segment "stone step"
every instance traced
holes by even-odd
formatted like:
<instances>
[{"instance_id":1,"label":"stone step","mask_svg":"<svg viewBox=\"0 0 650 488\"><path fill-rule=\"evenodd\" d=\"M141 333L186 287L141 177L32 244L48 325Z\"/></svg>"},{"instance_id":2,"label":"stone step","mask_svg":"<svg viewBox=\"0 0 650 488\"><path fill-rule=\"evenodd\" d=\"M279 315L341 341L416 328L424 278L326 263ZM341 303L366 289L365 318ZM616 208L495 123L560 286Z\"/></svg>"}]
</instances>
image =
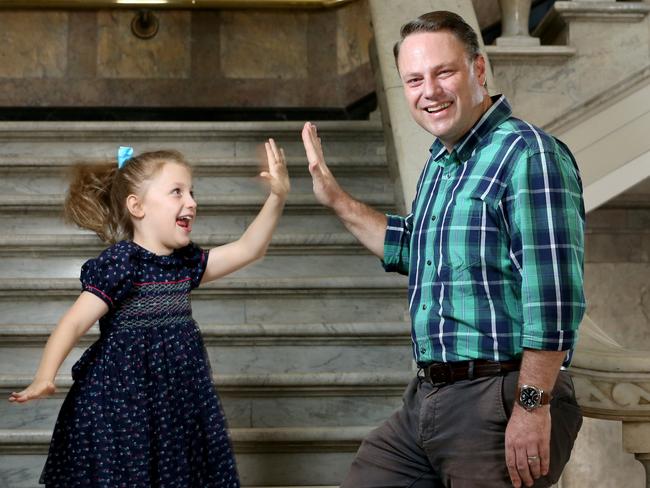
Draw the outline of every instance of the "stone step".
<instances>
[{"instance_id":1,"label":"stone step","mask_svg":"<svg viewBox=\"0 0 650 488\"><path fill-rule=\"evenodd\" d=\"M49 212L36 211L25 208L20 210L9 212L0 212L0 227L3 231L0 238L10 238L20 235L45 235L55 237L66 235L94 235L88 231L63 222L60 208ZM306 234L313 234L316 230L320 236L334 233L347 233L344 227L332 213L324 209L310 213L290 209L285 211L278 224L275 235ZM230 212L210 216L203 207L194 225L192 235L219 235L223 234L240 236L256 215L251 212L247 214Z\"/></svg>"},{"instance_id":2,"label":"stone step","mask_svg":"<svg viewBox=\"0 0 650 488\"><path fill-rule=\"evenodd\" d=\"M369 372L404 371L410 367L411 355L409 344L408 326L404 324L385 324L373 331L373 324L308 324L289 326L275 325L207 326L202 328L203 336L213 370L223 374L245 373L250 374L344 372L348 371ZM43 325L0 327L0 367L4 374L28 375L35 370L40 360L44 346L52 327ZM96 328L84 337L84 341L69 353L61 368L62 371L69 371L91 341L98 340ZM310 354L303 354L308 349Z\"/></svg>"},{"instance_id":3,"label":"stone step","mask_svg":"<svg viewBox=\"0 0 650 488\"><path fill-rule=\"evenodd\" d=\"M95 256L108 246L96 236L88 232L78 233L53 235L49 234L13 234L6 236L0 236L0 256L22 256L27 253L34 257L51 256ZM275 232L267 254L280 254L335 253L339 255L354 253L363 255L362 247L353 235L348 232L320 233L301 233L285 234ZM204 248L208 249L235 241L240 237L241 233L234 234L222 233L215 234L192 232L192 241Z\"/></svg>"},{"instance_id":4,"label":"stone step","mask_svg":"<svg viewBox=\"0 0 650 488\"><path fill-rule=\"evenodd\" d=\"M98 164L116 157L108 152L103 156L80 158L76 154L69 155L65 152L52 156L27 153L23 155L18 152L20 148L14 148L15 153L6 156L0 149L0 174L3 178L16 178L22 175L29 175L33 176L35 172L42 177L57 178L64 180L72 167L79 162ZM190 158L191 154L185 154L192 167L194 177L198 179L206 177L252 177L257 175L266 163L266 154L261 152L255 156L207 156L198 159ZM330 155L329 146L325 148L328 166L338 176L385 176L387 172L387 165L382 143L378 141L375 153L371 154L366 151L357 155L351 147L351 154ZM296 146L292 152L285 151L286 163L291 177L305 177L309 175L306 156L302 147ZM109 150L115 150L117 146L110 146Z\"/></svg>"},{"instance_id":5,"label":"stone step","mask_svg":"<svg viewBox=\"0 0 650 488\"><path fill-rule=\"evenodd\" d=\"M225 277L199 288L229 286L231 281L234 287L241 280L246 279L250 281L246 286L253 287L256 279L269 280L277 280L279 287L291 286L291 280L298 279L322 280L325 286L330 287L329 281L345 278L352 279L356 277L385 279L385 283L392 283L396 285L401 282L399 276L384 271L378 258L366 252L359 252L355 254L334 255L330 254L321 255L314 253L300 256L288 255L279 255L267 256ZM87 259L97 257L91 253L83 253L86 255L72 256L32 256L28 259L21 257L6 257L0 261L0 282L9 279L16 279L16 285L27 283L31 279L45 280L71 278L78 279L82 265ZM260 287L272 286L273 283L260 282ZM337 281L333 281L331 286L336 286ZM11 283L5 283L8 287ZM344 282L340 285L345 286Z\"/></svg>"},{"instance_id":6,"label":"stone step","mask_svg":"<svg viewBox=\"0 0 650 488\"><path fill-rule=\"evenodd\" d=\"M263 142L271 136L284 148L289 167L306 172L306 158L300 135L302 122L274 123L228 123L72 122L0 122L0 165L14 168L37 167L65 167L76 161L97 161L114 160L118 145L132 145L137 153L145 151L172 148L181 151L200 173L206 172L249 174L252 168L258 168L263 150ZM385 151L381 124L367 121L325 121L317 123L326 151L327 162L338 172L350 169L357 171L360 165L371 172L385 166Z\"/></svg>"},{"instance_id":7,"label":"stone step","mask_svg":"<svg viewBox=\"0 0 650 488\"><path fill-rule=\"evenodd\" d=\"M222 212L258 212L266 199L267 194L231 194L206 196L201 198L199 214ZM63 194L50 194L28 195L5 194L0 196L0 212L7 212L15 211L22 212L35 210L61 213L64 199ZM300 210L308 210L312 212L328 212L323 206L316 202L313 193L298 193L292 192L288 198L284 213ZM383 210L392 208L394 199L392 192L362 192L354 196L367 204Z\"/></svg>"},{"instance_id":8,"label":"stone step","mask_svg":"<svg viewBox=\"0 0 650 488\"><path fill-rule=\"evenodd\" d=\"M238 428L259 427L295 427L306 426L341 427L360 425L375 425L389 416L401 403L401 394L414 373L409 366L402 371L326 373L310 372L274 374L225 374L219 373L213 376L230 426ZM52 396L23 404L15 404L4 400L13 392L23 390L32 380L32 375L7 375L3 372L0 383L0 429L39 429L52 430L62 402L71 385L72 381L68 371L56 377L57 392Z\"/></svg>"},{"instance_id":9,"label":"stone step","mask_svg":"<svg viewBox=\"0 0 650 488\"><path fill-rule=\"evenodd\" d=\"M68 183L64 174L46 174L41 170L30 169L22 172L0 172L0 195L7 197L24 199L29 196L45 198L59 198L67 192ZM230 197L240 195L246 195L252 199L263 199L268 195L268 191L257 177L258 172L254 171L246 175L240 176L223 175L197 176L193 177L193 187L195 197L200 209L204 203L209 203L216 197ZM352 194L386 194L392 197L394 190L394 184L389 178L386 170L385 174L368 175L364 173L353 175L343 175L337 178L341 186ZM292 188L288 198L295 196L299 199L304 199L305 195L312 194L312 176L290 175Z\"/></svg>"},{"instance_id":10,"label":"stone step","mask_svg":"<svg viewBox=\"0 0 650 488\"><path fill-rule=\"evenodd\" d=\"M226 283L225 279L220 281L224 287L215 288L208 285L193 292L192 297L193 318L200 324L277 324L351 322L358 321L369 322L404 321L407 313L406 281L397 286L388 275L388 281L382 278L322 280L324 279L278 281L268 280L264 282L247 280ZM0 326L16 324L55 324L79 295L79 281L74 279L53 282L37 280L29 282L14 280L0 280Z\"/></svg>"},{"instance_id":11,"label":"stone step","mask_svg":"<svg viewBox=\"0 0 650 488\"><path fill-rule=\"evenodd\" d=\"M241 479L244 485L338 485L346 472L362 439L367 435L371 428L364 427L332 428L245 429L230 429ZM44 463L50 437L50 432L36 430L22 431L0 430L0 470L9 486L17 488L35 485Z\"/></svg>"}]
</instances>

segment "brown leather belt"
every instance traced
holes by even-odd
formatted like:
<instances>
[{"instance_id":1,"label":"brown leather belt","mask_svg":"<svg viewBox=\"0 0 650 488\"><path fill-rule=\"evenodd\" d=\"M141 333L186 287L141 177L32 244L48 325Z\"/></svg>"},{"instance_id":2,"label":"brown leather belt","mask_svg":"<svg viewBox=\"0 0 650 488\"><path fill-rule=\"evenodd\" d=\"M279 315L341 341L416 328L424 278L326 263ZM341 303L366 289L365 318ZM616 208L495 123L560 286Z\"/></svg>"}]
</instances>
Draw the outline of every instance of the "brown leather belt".
<instances>
[{"instance_id":1,"label":"brown leather belt","mask_svg":"<svg viewBox=\"0 0 650 488\"><path fill-rule=\"evenodd\" d=\"M517 360L501 361L476 360L453 362L438 362L422 367L420 377L425 381L435 384L448 384L456 381L471 380L475 378L500 375L519 370L521 361Z\"/></svg>"}]
</instances>

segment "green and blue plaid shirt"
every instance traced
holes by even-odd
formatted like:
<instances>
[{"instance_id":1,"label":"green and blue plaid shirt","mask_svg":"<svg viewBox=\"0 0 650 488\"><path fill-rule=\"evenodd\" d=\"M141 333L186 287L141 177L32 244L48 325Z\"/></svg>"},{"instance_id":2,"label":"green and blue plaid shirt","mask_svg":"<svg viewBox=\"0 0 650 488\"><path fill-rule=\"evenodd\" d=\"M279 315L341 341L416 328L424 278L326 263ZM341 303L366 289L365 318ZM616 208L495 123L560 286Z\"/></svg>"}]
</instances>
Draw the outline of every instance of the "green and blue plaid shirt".
<instances>
[{"instance_id":1,"label":"green and blue plaid shirt","mask_svg":"<svg viewBox=\"0 0 650 488\"><path fill-rule=\"evenodd\" d=\"M409 297L414 355L419 364L473 359L506 360L520 357L524 348L540 350L571 351L576 345L578 327L585 310L583 287L584 215L581 180L574 158L563 143L530 124L515 118L505 97L499 95L483 116L449 153L440 141L436 140L419 180L411 214L406 217L388 215L383 264L386 270L409 275Z\"/></svg>"}]
</instances>

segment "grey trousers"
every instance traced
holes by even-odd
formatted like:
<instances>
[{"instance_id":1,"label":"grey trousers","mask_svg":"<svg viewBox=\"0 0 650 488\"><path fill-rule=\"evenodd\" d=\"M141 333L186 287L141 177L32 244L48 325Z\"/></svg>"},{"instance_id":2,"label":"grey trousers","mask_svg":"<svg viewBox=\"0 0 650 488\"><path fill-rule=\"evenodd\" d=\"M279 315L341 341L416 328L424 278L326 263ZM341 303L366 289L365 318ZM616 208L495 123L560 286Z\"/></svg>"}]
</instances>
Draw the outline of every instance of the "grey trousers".
<instances>
[{"instance_id":1,"label":"grey trousers","mask_svg":"<svg viewBox=\"0 0 650 488\"><path fill-rule=\"evenodd\" d=\"M462 381L440 387L434 386L417 378L413 379L404 393L403 406L378 428L372 431L363 442L341 488L512 488L505 462L505 429L514 404L515 391L519 373L513 372L503 376L488 377ZM573 385L568 373L561 371L555 386L551 403L551 417L552 421L550 469L548 475L535 481L534 488L548 487L557 482L570 454L574 442L582 423L581 411L576 402Z\"/></svg>"}]
</instances>

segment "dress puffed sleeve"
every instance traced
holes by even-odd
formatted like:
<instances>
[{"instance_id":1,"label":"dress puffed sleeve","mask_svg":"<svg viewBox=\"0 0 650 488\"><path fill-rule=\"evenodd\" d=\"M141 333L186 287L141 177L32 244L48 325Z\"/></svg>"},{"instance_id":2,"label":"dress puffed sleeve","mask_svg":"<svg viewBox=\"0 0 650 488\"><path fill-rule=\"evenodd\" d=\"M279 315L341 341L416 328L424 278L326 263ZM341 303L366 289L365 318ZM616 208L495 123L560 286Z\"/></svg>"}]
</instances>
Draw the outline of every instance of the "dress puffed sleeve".
<instances>
[{"instance_id":1,"label":"dress puffed sleeve","mask_svg":"<svg viewBox=\"0 0 650 488\"><path fill-rule=\"evenodd\" d=\"M204 249L193 243L190 244L181 249L179 253L182 259L184 267L188 270L191 281L191 288L193 289L199 286L205 272L207 264L209 251Z\"/></svg>"},{"instance_id":2,"label":"dress puffed sleeve","mask_svg":"<svg viewBox=\"0 0 650 488\"><path fill-rule=\"evenodd\" d=\"M82 289L95 295L105 302L111 309L126 296L131 289L133 281L132 256L128 246L118 243L102 252L98 257L87 261L82 267L80 278Z\"/></svg>"}]
</instances>

